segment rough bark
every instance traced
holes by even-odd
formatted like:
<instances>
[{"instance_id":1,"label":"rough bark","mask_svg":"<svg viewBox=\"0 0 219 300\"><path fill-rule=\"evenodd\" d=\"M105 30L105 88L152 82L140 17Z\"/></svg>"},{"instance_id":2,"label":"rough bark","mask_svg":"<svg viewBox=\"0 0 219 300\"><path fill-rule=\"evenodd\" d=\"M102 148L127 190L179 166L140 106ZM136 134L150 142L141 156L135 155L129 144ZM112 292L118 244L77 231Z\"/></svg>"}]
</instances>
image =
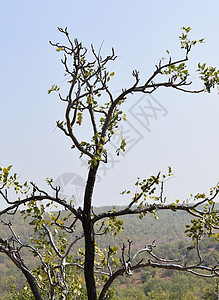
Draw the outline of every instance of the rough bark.
<instances>
[{"instance_id":1,"label":"rough bark","mask_svg":"<svg viewBox=\"0 0 219 300\"><path fill-rule=\"evenodd\" d=\"M26 270L22 269L22 271L28 282L34 296L36 300L43 300L39 291L36 283L33 276L28 272Z\"/></svg>"},{"instance_id":2,"label":"rough bark","mask_svg":"<svg viewBox=\"0 0 219 300\"><path fill-rule=\"evenodd\" d=\"M84 272L87 291L88 299L91 300L95 300L97 299L95 279L94 276L94 270L95 248L95 244L94 233L93 222L91 218L91 207L93 191L96 178L97 168L98 170L98 165L96 166L91 166L89 172L87 181L86 186L84 198L83 221L83 226L85 241L85 259Z\"/></svg>"},{"instance_id":3,"label":"rough bark","mask_svg":"<svg viewBox=\"0 0 219 300\"><path fill-rule=\"evenodd\" d=\"M16 250L12 247L9 245L8 241L3 239L0 236L0 241L1 245L0 248L0 252L5 253L14 264L21 270L25 277L29 285L36 300L43 300L40 293L36 282L34 278L31 273L30 273L22 260L20 260L19 256L16 256Z\"/></svg>"}]
</instances>

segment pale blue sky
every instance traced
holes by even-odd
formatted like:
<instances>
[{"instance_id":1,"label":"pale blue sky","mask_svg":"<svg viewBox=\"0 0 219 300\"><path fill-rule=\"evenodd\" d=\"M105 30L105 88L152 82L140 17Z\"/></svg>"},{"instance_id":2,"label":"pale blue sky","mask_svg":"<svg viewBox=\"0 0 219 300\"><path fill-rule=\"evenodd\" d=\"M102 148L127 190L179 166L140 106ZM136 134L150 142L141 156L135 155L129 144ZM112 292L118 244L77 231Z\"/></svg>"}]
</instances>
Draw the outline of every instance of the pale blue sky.
<instances>
[{"instance_id":1,"label":"pale blue sky","mask_svg":"<svg viewBox=\"0 0 219 300\"><path fill-rule=\"evenodd\" d=\"M55 120L62 119L64 112L64 104L59 102L55 94L47 95L47 91L51 84L62 82L64 72L60 63L60 56L48 43L49 39L55 42L63 40L56 27L68 27L72 38L78 37L87 47L91 42L98 49L104 39L103 53L107 54L113 45L119 58L109 67L116 72L113 84L115 91L129 86L132 82L132 69L138 69L143 81L154 71L154 66L163 55L168 48L176 59L184 55L179 46L178 37L182 26L192 26L192 38L205 38L205 44L196 47L191 55L191 66L200 61L219 67L218 48L219 44L218 21L219 1L140 1L66 1L13 1L8 0L1 3L0 22L0 34L1 38L0 57L1 106L0 131L1 146L0 151L0 163L4 165L13 164L15 171L21 175L21 180L32 180L45 187L44 178L51 177L55 179L66 172L76 173L85 179L87 170L78 159L78 154L70 149L70 142L55 127ZM101 179L95 190L95 205L122 204L128 200L119 196L119 192L132 186L137 176L146 177L166 168L171 165L176 177L167 184L168 195L172 195L173 200L179 197L184 200L192 192L204 192L219 180L219 141L218 137L219 113L219 97L216 91L212 94L190 95L163 88L152 95L169 112L164 118L161 113L150 125L150 133L127 111L128 119L134 128L141 134L142 138L114 167L107 170L106 175L101 171ZM125 108L129 109L141 96L137 95L130 99Z\"/></svg>"}]
</instances>

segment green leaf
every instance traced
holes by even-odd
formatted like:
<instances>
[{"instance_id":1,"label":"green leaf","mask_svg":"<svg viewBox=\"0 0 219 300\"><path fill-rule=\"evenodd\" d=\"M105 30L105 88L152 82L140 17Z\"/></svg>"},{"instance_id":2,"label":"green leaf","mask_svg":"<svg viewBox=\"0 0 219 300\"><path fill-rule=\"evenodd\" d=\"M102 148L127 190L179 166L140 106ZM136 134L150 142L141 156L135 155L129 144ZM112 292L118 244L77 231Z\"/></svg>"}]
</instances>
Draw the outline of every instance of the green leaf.
<instances>
[{"instance_id":1,"label":"green leaf","mask_svg":"<svg viewBox=\"0 0 219 300\"><path fill-rule=\"evenodd\" d=\"M53 91L59 91L60 89L61 88L56 85L54 83L51 88L48 90L48 94L49 94Z\"/></svg>"}]
</instances>

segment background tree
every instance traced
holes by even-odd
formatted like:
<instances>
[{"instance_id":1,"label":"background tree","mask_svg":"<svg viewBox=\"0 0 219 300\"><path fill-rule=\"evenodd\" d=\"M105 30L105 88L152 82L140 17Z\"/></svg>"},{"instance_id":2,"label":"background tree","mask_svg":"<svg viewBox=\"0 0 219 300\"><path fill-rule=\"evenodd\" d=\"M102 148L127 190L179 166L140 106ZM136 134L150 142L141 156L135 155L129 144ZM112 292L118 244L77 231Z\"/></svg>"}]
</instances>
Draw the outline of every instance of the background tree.
<instances>
[{"instance_id":1,"label":"background tree","mask_svg":"<svg viewBox=\"0 0 219 300\"><path fill-rule=\"evenodd\" d=\"M173 60L167 49L168 61L167 64L161 59L150 77L146 80L141 80L137 69L132 72L134 81L131 86L123 90L118 96L114 96L110 90L110 80L116 74L107 70L107 64L114 61L116 57L114 50L105 58L91 46L91 53L76 39L72 41L66 28L58 30L66 37L68 45L49 42L59 52L64 52L62 61L68 81L69 87L66 95L59 93L60 89L55 83L47 92L57 91L60 99L66 104L64 120L57 120L57 127L71 140L72 148L76 148L82 156L88 157L88 172L82 207L75 207L73 199L69 202L60 197L60 187L54 186L52 178L46 180L53 193L41 189L34 183L29 183L20 184L17 175L10 172L11 166L0 169L0 195L8 203L8 207L1 211L0 215L15 214L20 208L24 218L32 217L28 224L33 226L35 233L30 242L25 242L14 232L11 222L5 221L1 223L11 231L11 238L0 238L0 251L5 253L23 273L36 299L43 299L45 294L50 299L72 299L73 295L78 299L85 297L85 286L88 299L106 299L109 288L117 277L124 274L131 274L136 269L148 267L185 271L202 276L218 277L218 264L217 260L211 267L204 264L198 242L205 236L213 237L218 241L218 211L215 207L215 199L219 191L219 184L211 188L209 194L199 193L191 196L190 201L181 201L177 200L173 203L166 203L164 195L164 184L173 175L170 166L166 175L159 173L148 178L142 179L138 178L134 184L134 192L126 190L121 193L127 197L128 205L122 209L115 209L99 213L95 212L92 207L93 193L100 164L108 164L108 152L107 145L117 131L120 122L127 118L121 107L135 93L152 93L162 87L169 87L183 92L192 93L210 92L212 88L218 87L219 79L219 71L215 68L199 63L197 71L204 86L196 91L189 88L192 83L186 64L192 47L203 40L190 40L188 35L191 28L184 28L180 39L181 47L185 53L182 59ZM192 238L193 244L187 248L187 252L183 257L175 259L163 258L154 252L155 241L132 254L132 241L128 240L119 251L118 247L108 246L104 249L100 249L96 242L96 235L112 234L116 235L122 230L123 222L117 217L127 215L136 215L141 219L148 213L152 213L156 219L156 212L165 210L184 211L195 217L191 223L187 225L186 234ZM39 266L35 270L31 270L24 261L22 254L23 250L32 252L39 260ZM45 209L53 206L53 202L62 206L64 212L51 213L49 218L45 216ZM195 249L197 258L196 263L190 263L188 259L189 252ZM116 151L116 155L125 150L126 141L122 136L120 146ZM18 195L16 200L11 201L10 187ZM87 133L84 139L79 131L82 126L86 127ZM75 246L83 240L83 247L79 249ZM79 235L75 228L77 223L81 231ZM67 236L71 236L71 241L68 242ZM80 270L84 270L84 278Z\"/></svg>"}]
</instances>

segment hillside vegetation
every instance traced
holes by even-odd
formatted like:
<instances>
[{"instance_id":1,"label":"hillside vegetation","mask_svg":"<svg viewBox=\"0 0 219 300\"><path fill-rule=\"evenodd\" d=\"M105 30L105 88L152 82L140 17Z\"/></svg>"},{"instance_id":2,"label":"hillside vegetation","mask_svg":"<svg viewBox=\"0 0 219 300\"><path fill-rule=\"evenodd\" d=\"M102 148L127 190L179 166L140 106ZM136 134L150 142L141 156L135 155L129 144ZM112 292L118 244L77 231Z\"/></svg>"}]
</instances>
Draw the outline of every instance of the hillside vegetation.
<instances>
[{"instance_id":1,"label":"hillside vegetation","mask_svg":"<svg viewBox=\"0 0 219 300\"><path fill-rule=\"evenodd\" d=\"M192 245L192 241L187 238L185 234L185 225L190 222L190 218L186 213L180 212L176 213L168 211L157 214L158 220L152 214L148 214L141 220L136 216L125 216L121 218L126 229L118 236L102 235L96 239L100 248L109 245L112 247L118 246L118 254L121 254L121 250L123 243L126 245L128 240L132 240L132 251L133 253L145 247L146 244L151 244L154 240L156 245L154 253L171 259L183 256L186 252L188 247ZM134 272L133 276L122 276L114 284L111 290L112 298L116 300L121 299L195 299L216 299L218 283L214 279L208 280L201 278L197 278L190 274L179 274L170 270L161 271L145 269L140 272ZM16 297L12 286L19 291L25 284L25 280L23 276L4 254L0 254L0 291L1 299L27 299ZM8 216L3 220L12 222L14 231L19 235L23 242L28 243L33 232L28 220L23 220L18 214L14 216ZM212 241L208 242L204 240L201 244L203 251L203 258L208 265L214 260L219 258L218 250L219 246ZM34 267L38 261L29 254L25 252L25 261L28 266ZM2 223L0 229L0 235L4 238L9 237L10 233ZM99 213L100 211L113 209L111 207L94 208L94 212ZM195 254L192 250L188 255L191 260ZM80 233L81 228L76 228L76 232ZM13 284L8 291L9 283ZM179 280L184 283L179 285ZM68 240L72 240L71 235ZM80 247L84 247L81 242ZM207 294L209 298L204 298ZM146 256L146 260L150 258ZM10 296L10 289L12 294Z\"/></svg>"}]
</instances>

